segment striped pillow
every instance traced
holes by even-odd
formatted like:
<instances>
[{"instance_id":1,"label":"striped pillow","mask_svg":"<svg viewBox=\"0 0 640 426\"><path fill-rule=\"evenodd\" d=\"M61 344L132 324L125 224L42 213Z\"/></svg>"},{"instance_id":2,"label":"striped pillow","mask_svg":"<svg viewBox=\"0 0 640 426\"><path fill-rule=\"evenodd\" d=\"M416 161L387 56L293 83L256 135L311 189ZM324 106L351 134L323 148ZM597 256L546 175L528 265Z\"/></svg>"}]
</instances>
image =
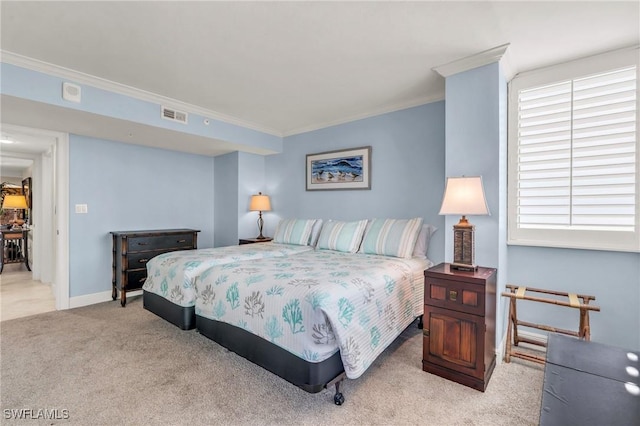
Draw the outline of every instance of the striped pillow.
<instances>
[{"instance_id":1,"label":"striped pillow","mask_svg":"<svg viewBox=\"0 0 640 426\"><path fill-rule=\"evenodd\" d=\"M308 220L294 219L282 219L279 223L276 229L273 240L274 243L292 244L299 245L308 245L313 226L316 221L315 219Z\"/></svg>"},{"instance_id":2,"label":"striped pillow","mask_svg":"<svg viewBox=\"0 0 640 426\"><path fill-rule=\"evenodd\" d=\"M417 238L422 226L423 218L415 218L407 220L385 219L376 219L372 221L365 234L359 252L369 254L374 254L398 257L403 258L411 258L413 253Z\"/></svg>"},{"instance_id":3,"label":"striped pillow","mask_svg":"<svg viewBox=\"0 0 640 426\"><path fill-rule=\"evenodd\" d=\"M329 220L323 226L318 239L317 248L322 249L334 250L342 252L353 253L357 252L361 242L367 224L367 220L356 221L352 222L335 221Z\"/></svg>"}]
</instances>

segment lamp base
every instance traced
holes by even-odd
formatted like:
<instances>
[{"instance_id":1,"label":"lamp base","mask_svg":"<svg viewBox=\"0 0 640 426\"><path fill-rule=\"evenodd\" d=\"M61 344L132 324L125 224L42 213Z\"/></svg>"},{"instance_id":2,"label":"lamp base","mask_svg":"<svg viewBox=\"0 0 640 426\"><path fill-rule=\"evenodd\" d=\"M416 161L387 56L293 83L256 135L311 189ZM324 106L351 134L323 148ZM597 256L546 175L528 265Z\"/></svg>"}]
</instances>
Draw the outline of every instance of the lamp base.
<instances>
[{"instance_id":1,"label":"lamp base","mask_svg":"<svg viewBox=\"0 0 640 426\"><path fill-rule=\"evenodd\" d=\"M468 271L472 272L477 271L478 267L477 265L471 264L455 263L451 263L450 265L450 269L452 269L462 271Z\"/></svg>"}]
</instances>

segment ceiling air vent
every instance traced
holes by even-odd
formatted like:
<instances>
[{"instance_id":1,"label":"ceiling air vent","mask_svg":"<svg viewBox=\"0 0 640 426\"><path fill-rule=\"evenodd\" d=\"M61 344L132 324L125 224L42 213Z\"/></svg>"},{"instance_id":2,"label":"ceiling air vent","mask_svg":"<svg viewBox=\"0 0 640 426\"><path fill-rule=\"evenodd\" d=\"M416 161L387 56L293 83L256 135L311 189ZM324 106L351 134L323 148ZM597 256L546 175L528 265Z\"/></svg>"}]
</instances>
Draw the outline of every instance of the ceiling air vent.
<instances>
[{"instance_id":1,"label":"ceiling air vent","mask_svg":"<svg viewBox=\"0 0 640 426\"><path fill-rule=\"evenodd\" d=\"M188 114L184 112L179 111L162 106L161 109L161 114L162 118L173 121L179 122L184 124L188 124Z\"/></svg>"}]
</instances>

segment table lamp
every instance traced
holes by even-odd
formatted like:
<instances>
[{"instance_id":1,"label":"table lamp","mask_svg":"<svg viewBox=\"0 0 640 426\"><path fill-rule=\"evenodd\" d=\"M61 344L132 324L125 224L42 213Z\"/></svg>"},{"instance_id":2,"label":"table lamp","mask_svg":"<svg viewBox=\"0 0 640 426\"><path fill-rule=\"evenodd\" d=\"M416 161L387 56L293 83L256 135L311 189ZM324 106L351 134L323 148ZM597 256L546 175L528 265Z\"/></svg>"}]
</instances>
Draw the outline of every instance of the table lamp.
<instances>
[{"instance_id":1,"label":"table lamp","mask_svg":"<svg viewBox=\"0 0 640 426\"><path fill-rule=\"evenodd\" d=\"M262 211L270 211L271 209L269 196L263 195L260 191L257 195L252 195L251 197L249 211L259 211L258 225L259 229L259 236L256 238L260 240L268 238L263 236L263 224L264 222L262 216Z\"/></svg>"},{"instance_id":2,"label":"table lamp","mask_svg":"<svg viewBox=\"0 0 640 426\"><path fill-rule=\"evenodd\" d=\"M14 229L19 229L17 214L18 210L26 209L28 208L25 196L23 195L5 195L2 206L2 209L14 209L14 220L13 218Z\"/></svg>"},{"instance_id":3,"label":"table lamp","mask_svg":"<svg viewBox=\"0 0 640 426\"><path fill-rule=\"evenodd\" d=\"M459 223L453 226L454 234L454 260L449 267L453 269L471 271L477 270L475 263L475 241L474 236L475 226L468 222L465 215L490 215L486 201L481 176L467 177L451 177L447 179L440 215L462 215Z\"/></svg>"}]
</instances>

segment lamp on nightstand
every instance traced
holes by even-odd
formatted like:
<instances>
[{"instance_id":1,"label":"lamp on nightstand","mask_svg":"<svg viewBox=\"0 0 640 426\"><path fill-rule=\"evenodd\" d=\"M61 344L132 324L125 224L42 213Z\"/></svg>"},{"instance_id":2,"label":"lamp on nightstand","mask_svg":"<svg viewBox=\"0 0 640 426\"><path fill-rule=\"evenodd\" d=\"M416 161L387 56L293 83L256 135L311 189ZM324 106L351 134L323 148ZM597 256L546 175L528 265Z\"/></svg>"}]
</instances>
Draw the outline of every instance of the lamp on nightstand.
<instances>
[{"instance_id":1,"label":"lamp on nightstand","mask_svg":"<svg viewBox=\"0 0 640 426\"><path fill-rule=\"evenodd\" d=\"M475 240L474 236L475 226L468 222L465 215L490 215L486 201L481 176L467 177L451 177L447 178L445 191L441 208L439 215L462 215L459 223L453 226L454 232L454 262L449 266L453 269L472 271L476 271L475 258Z\"/></svg>"},{"instance_id":2,"label":"lamp on nightstand","mask_svg":"<svg viewBox=\"0 0 640 426\"><path fill-rule=\"evenodd\" d=\"M269 196L263 195L260 191L257 195L252 195L250 203L249 211L259 211L258 225L259 229L259 236L256 238L261 240L268 238L263 236L263 224L264 222L262 216L262 211L270 211L271 209L270 201Z\"/></svg>"},{"instance_id":3,"label":"lamp on nightstand","mask_svg":"<svg viewBox=\"0 0 640 426\"><path fill-rule=\"evenodd\" d=\"M19 222L17 216L17 211L28 208L25 195L5 195L2 206L2 209L14 209L14 218L13 220L14 228L19 229L20 227Z\"/></svg>"}]
</instances>

